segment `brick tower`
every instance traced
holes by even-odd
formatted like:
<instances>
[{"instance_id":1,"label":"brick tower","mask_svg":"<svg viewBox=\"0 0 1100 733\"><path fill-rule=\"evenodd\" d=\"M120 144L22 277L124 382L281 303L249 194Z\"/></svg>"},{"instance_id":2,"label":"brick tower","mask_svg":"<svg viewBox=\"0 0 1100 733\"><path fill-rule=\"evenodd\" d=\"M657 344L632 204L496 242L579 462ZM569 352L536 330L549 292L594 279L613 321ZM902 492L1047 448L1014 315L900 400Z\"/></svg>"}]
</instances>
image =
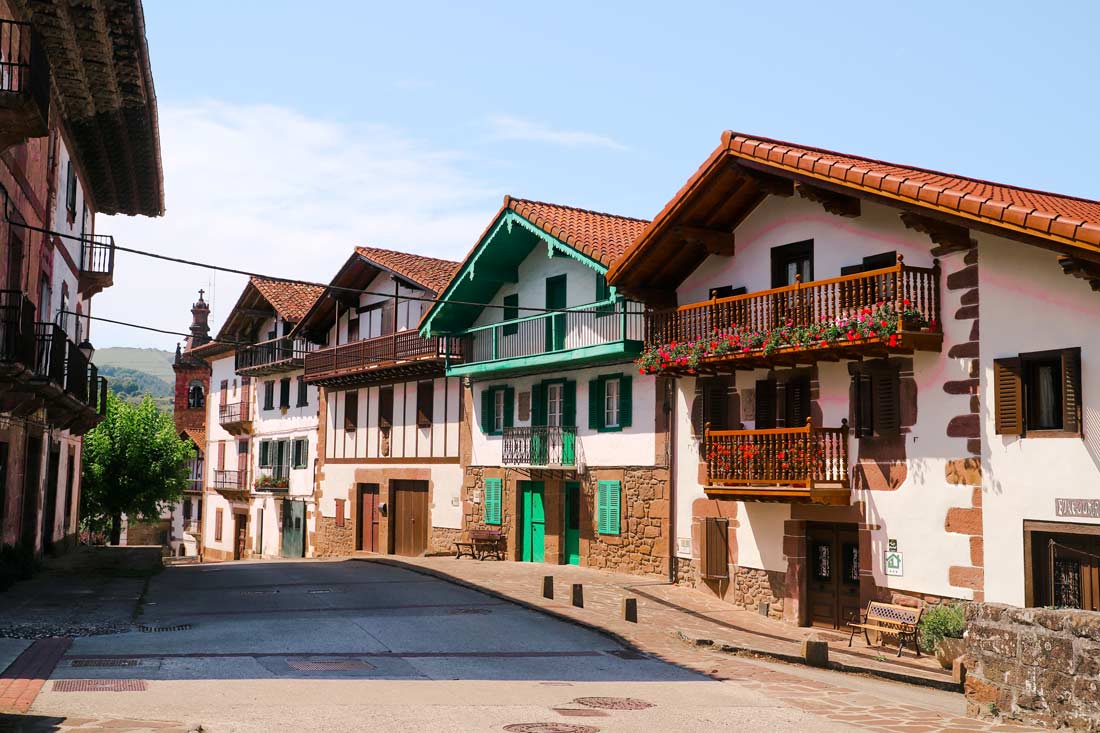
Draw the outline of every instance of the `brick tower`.
<instances>
[{"instance_id":1,"label":"brick tower","mask_svg":"<svg viewBox=\"0 0 1100 733\"><path fill-rule=\"evenodd\" d=\"M191 311L193 317L190 329L191 335L185 341L182 349L178 344L173 367L176 376L174 396L174 419L177 431L186 428L205 429L205 400L209 392L211 367L207 362L191 355L191 350L211 341L208 322L210 309L203 297L204 291L199 289L199 300L193 304Z\"/></svg>"}]
</instances>

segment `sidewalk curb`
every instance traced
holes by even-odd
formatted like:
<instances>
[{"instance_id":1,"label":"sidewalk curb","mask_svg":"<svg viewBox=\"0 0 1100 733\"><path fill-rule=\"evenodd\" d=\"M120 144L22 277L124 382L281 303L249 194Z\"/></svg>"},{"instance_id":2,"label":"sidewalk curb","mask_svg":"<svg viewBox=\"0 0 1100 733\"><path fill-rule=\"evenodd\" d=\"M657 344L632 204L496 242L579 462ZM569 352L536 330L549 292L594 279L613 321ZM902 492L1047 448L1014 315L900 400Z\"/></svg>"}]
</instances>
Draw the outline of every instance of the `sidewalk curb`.
<instances>
[{"instance_id":1,"label":"sidewalk curb","mask_svg":"<svg viewBox=\"0 0 1100 733\"><path fill-rule=\"evenodd\" d=\"M449 582L554 618L602 635L622 645L659 659L659 655L647 651L620 634L590 622L584 621L542 606L472 582L438 569L424 567L388 557L353 557L355 561L370 562L395 567ZM955 693L961 693L962 687L950 680L941 681L892 671L858 667L829 659L828 669L839 672L875 677L897 682ZM711 640L695 640L676 630L675 635L687 644L699 647L710 647L716 651L774 659L783 662L807 667L805 660L800 656ZM650 600L682 610L674 604L656 599L645 593L633 590L637 594ZM726 679L693 668L696 673L718 680ZM685 666L679 663L670 662L679 666Z\"/></svg>"}]
</instances>

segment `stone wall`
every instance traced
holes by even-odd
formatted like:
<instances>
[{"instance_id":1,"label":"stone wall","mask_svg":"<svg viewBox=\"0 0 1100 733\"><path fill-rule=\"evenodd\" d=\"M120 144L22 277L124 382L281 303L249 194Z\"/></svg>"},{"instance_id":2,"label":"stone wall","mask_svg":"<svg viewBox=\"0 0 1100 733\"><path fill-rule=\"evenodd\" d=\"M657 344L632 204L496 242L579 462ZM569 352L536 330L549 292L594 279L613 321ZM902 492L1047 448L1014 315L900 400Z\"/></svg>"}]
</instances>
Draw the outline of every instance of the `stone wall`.
<instances>
[{"instance_id":1,"label":"stone wall","mask_svg":"<svg viewBox=\"0 0 1100 733\"><path fill-rule=\"evenodd\" d=\"M314 549L314 556L322 558L331 557L345 557L355 553L355 530L354 523L350 521L345 521L344 526L337 526L335 518L322 516L318 513Z\"/></svg>"},{"instance_id":2,"label":"stone wall","mask_svg":"<svg viewBox=\"0 0 1100 733\"><path fill-rule=\"evenodd\" d=\"M623 515L620 534L616 536L601 535L593 531L587 550L586 566L634 574L667 575L670 543L669 518L668 470L649 467L621 469ZM595 507L598 483L606 469L596 469L587 474L582 485L582 491L589 507Z\"/></svg>"},{"instance_id":3,"label":"stone wall","mask_svg":"<svg viewBox=\"0 0 1100 733\"><path fill-rule=\"evenodd\" d=\"M731 566L730 571L733 576L732 588L726 599L749 610L759 610L761 603L768 603L768 616L779 620L783 619L784 591L787 573L739 566Z\"/></svg>"},{"instance_id":4,"label":"stone wall","mask_svg":"<svg viewBox=\"0 0 1100 733\"><path fill-rule=\"evenodd\" d=\"M454 543L462 538L462 529L438 527L432 527L429 539L429 544L426 555L455 555Z\"/></svg>"},{"instance_id":5,"label":"stone wall","mask_svg":"<svg viewBox=\"0 0 1100 733\"><path fill-rule=\"evenodd\" d=\"M675 557L675 580L676 584L683 585L687 587L695 588L699 580L697 566L692 558Z\"/></svg>"},{"instance_id":6,"label":"stone wall","mask_svg":"<svg viewBox=\"0 0 1100 733\"><path fill-rule=\"evenodd\" d=\"M968 714L974 717L999 717L1036 726L1056 728L1065 726L1084 731L1100 731L1100 613L1074 610L1024 609L998 604L969 604L967 610L966 654L968 670L965 686Z\"/></svg>"}]
</instances>

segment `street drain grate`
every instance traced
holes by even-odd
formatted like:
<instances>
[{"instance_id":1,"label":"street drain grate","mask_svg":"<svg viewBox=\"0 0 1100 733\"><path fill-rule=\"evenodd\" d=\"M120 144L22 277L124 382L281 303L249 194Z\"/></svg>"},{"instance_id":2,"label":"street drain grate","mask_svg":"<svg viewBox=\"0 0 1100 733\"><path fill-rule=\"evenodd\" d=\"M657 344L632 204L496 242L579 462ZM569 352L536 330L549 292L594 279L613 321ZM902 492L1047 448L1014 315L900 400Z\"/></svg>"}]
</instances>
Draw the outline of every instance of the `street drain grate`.
<instances>
[{"instance_id":1,"label":"street drain grate","mask_svg":"<svg viewBox=\"0 0 1100 733\"><path fill-rule=\"evenodd\" d=\"M449 615L483 615L492 613L490 609L482 608L455 608L448 611Z\"/></svg>"},{"instance_id":2,"label":"street drain grate","mask_svg":"<svg viewBox=\"0 0 1100 733\"><path fill-rule=\"evenodd\" d=\"M158 626L156 625L138 625L138 630L144 633L151 633L172 632L188 630L192 628L192 624L186 623L187 624L169 625Z\"/></svg>"},{"instance_id":3,"label":"street drain grate","mask_svg":"<svg viewBox=\"0 0 1100 733\"><path fill-rule=\"evenodd\" d=\"M567 717L606 717L610 714L601 710L585 708L551 708L558 714Z\"/></svg>"},{"instance_id":4,"label":"street drain grate","mask_svg":"<svg viewBox=\"0 0 1100 733\"><path fill-rule=\"evenodd\" d=\"M75 668L92 667L106 668L111 667L135 667L140 665L140 660L135 658L111 658L107 659L74 659L70 661L70 666Z\"/></svg>"},{"instance_id":5,"label":"street drain grate","mask_svg":"<svg viewBox=\"0 0 1100 733\"><path fill-rule=\"evenodd\" d=\"M373 669L373 665L358 659L287 659L287 666L297 671L321 672L326 671L359 671Z\"/></svg>"},{"instance_id":6,"label":"street drain grate","mask_svg":"<svg viewBox=\"0 0 1100 733\"><path fill-rule=\"evenodd\" d=\"M643 700L632 698L606 697L582 697L576 699L572 702L583 705L588 707L609 710L643 710L654 706L655 705Z\"/></svg>"},{"instance_id":7,"label":"street drain grate","mask_svg":"<svg viewBox=\"0 0 1100 733\"><path fill-rule=\"evenodd\" d=\"M592 726L570 724L566 723L552 722L543 722L539 723L534 723L512 724L504 726L503 730L513 733L599 733L600 729Z\"/></svg>"},{"instance_id":8,"label":"street drain grate","mask_svg":"<svg viewBox=\"0 0 1100 733\"><path fill-rule=\"evenodd\" d=\"M625 660L644 660L650 658L645 653L631 649L622 649L620 650L613 650L608 652L609 654Z\"/></svg>"},{"instance_id":9,"label":"street drain grate","mask_svg":"<svg viewBox=\"0 0 1100 733\"><path fill-rule=\"evenodd\" d=\"M55 681L52 690L56 692L142 692L147 690L146 680L128 679L69 679Z\"/></svg>"}]
</instances>

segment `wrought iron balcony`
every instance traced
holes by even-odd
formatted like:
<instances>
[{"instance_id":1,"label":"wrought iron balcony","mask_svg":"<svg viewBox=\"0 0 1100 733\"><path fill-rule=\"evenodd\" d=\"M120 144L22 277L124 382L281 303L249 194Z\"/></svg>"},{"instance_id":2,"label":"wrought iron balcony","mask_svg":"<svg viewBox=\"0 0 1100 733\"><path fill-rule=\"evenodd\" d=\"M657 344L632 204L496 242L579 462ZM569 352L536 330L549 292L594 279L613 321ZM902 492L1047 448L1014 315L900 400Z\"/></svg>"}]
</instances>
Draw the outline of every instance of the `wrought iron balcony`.
<instances>
[{"instance_id":1,"label":"wrought iron balcony","mask_svg":"<svg viewBox=\"0 0 1100 733\"><path fill-rule=\"evenodd\" d=\"M572 468L576 465L577 443L576 427L533 426L505 428L503 433L502 464L507 465Z\"/></svg>"},{"instance_id":2,"label":"wrought iron balcony","mask_svg":"<svg viewBox=\"0 0 1100 733\"><path fill-rule=\"evenodd\" d=\"M713 495L725 495L746 500L848 504L850 495L848 436L847 420L838 428L817 428L809 420L801 427L757 430L729 430L715 431L706 426L703 452L706 468L706 493Z\"/></svg>"},{"instance_id":3,"label":"wrought iron balcony","mask_svg":"<svg viewBox=\"0 0 1100 733\"><path fill-rule=\"evenodd\" d=\"M3 289L0 293L0 365L7 367L33 368L35 362L36 346L35 307L21 291Z\"/></svg>"},{"instance_id":4,"label":"wrought iron balcony","mask_svg":"<svg viewBox=\"0 0 1100 733\"><path fill-rule=\"evenodd\" d=\"M80 267L80 278L79 287L82 293L92 295L99 292L113 284L113 274L115 255L115 245L112 235L86 235L81 238Z\"/></svg>"},{"instance_id":5,"label":"wrought iron balcony","mask_svg":"<svg viewBox=\"0 0 1100 733\"><path fill-rule=\"evenodd\" d=\"M915 350L940 350L943 341L940 325L939 264L929 268L905 266L900 255L896 265L883 269L702 302L652 314L640 366L652 372L693 373L732 368L749 368L884 355L892 352L911 353Z\"/></svg>"},{"instance_id":6,"label":"wrought iron balcony","mask_svg":"<svg viewBox=\"0 0 1100 733\"><path fill-rule=\"evenodd\" d=\"M247 471L233 470L214 470L213 487L215 490L238 491L248 491L248 475Z\"/></svg>"},{"instance_id":7,"label":"wrought iron balcony","mask_svg":"<svg viewBox=\"0 0 1100 733\"><path fill-rule=\"evenodd\" d=\"M560 312L534 315L471 328L457 336L465 339L463 365L448 367L449 375L510 371L538 368L566 362L574 366L637 354L641 349L645 335L646 312L641 304L617 298L609 301L583 305Z\"/></svg>"},{"instance_id":8,"label":"wrought iron balcony","mask_svg":"<svg viewBox=\"0 0 1100 733\"><path fill-rule=\"evenodd\" d=\"M306 354L304 362L305 378L311 382L330 382L351 381L374 372L384 371L388 374L398 370L414 376L442 370L440 364L445 360L451 363L462 362L462 341L443 338L422 338L414 329L323 349Z\"/></svg>"},{"instance_id":9,"label":"wrought iron balcony","mask_svg":"<svg viewBox=\"0 0 1100 733\"><path fill-rule=\"evenodd\" d=\"M82 403L94 405L94 401L89 401L89 371L90 363L88 359L75 343L69 339L65 337L65 377L64 388L66 393Z\"/></svg>"},{"instance_id":10,"label":"wrought iron balcony","mask_svg":"<svg viewBox=\"0 0 1100 733\"><path fill-rule=\"evenodd\" d=\"M32 137L45 137L48 133L49 89L49 66L41 41L29 24L8 19L0 19L0 149Z\"/></svg>"},{"instance_id":11,"label":"wrought iron balcony","mask_svg":"<svg viewBox=\"0 0 1100 733\"><path fill-rule=\"evenodd\" d=\"M219 405L219 423L226 432L236 435L242 435L251 432L252 422L250 404L246 398L236 402Z\"/></svg>"},{"instance_id":12,"label":"wrought iron balcony","mask_svg":"<svg viewBox=\"0 0 1100 733\"><path fill-rule=\"evenodd\" d=\"M96 406L97 414L101 417L105 417L107 413L107 409L109 385L107 378L99 375L96 379L98 385L97 390L97 399Z\"/></svg>"},{"instance_id":13,"label":"wrought iron balcony","mask_svg":"<svg viewBox=\"0 0 1100 733\"><path fill-rule=\"evenodd\" d=\"M293 339L282 337L251 345L238 347L235 356L235 369L237 373L247 376L258 376L301 368L307 353L316 349L316 346L302 339Z\"/></svg>"},{"instance_id":14,"label":"wrought iron balcony","mask_svg":"<svg viewBox=\"0 0 1100 733\"><path fill-rule=\"evenodd\" d=\"M36 380L49 383L64 388L66 381L66 366L67 346L70 342L58 324L39 322L35 324L36 344L36 352L34 374Z\"/></svg>"}]
</instances>

